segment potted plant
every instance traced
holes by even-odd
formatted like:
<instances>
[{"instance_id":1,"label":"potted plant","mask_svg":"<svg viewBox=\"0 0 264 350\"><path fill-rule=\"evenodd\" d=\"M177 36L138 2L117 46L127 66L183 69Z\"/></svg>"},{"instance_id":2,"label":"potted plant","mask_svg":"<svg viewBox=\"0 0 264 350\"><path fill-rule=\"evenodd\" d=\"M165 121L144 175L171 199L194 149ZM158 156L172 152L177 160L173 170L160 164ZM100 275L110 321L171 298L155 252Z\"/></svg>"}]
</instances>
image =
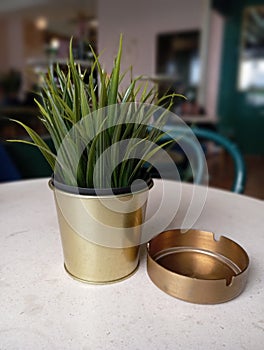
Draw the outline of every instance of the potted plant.
<instances>
[{"instance_id":1,"label":"potted plant","mask_svg":"<svg viewBox=\"0 0 264 350\"><path fill-rule=\"evenodd\" d=\"M167 109L162 111L158 117L153 115L158 109L151 104L155 101L160 104L171 96L164 96L158 99L154 89L149 89L147 84L141 82L139 78L131 78L127 87L121 88L125 74L121 74L120 70L122 50L122 36L120 36L119 48L110 76L104 71L97 55L93 52L94 62L89 72L84 72L75 62L70 44L68 68L65 73L57 64L44 78L41 101L36 101L41 114L40 118L47 130L57 151L53 152L37 133L26 125L17 120L26 130L33 141L12 140L29 143L38 147L48 161L54 172L50 185L54 192L64 254L65 269L75 278L86 282L99 283L107 283L122 279L133 273L138 267L141 226L144 221L148 192L153 183L149 175L151 157L169 142L162 142L161 126L165 123ZM153 118L155 121L151 130L149 127ZM96 83L95 72L98 78Z\"/></svg>"}]
</instances>

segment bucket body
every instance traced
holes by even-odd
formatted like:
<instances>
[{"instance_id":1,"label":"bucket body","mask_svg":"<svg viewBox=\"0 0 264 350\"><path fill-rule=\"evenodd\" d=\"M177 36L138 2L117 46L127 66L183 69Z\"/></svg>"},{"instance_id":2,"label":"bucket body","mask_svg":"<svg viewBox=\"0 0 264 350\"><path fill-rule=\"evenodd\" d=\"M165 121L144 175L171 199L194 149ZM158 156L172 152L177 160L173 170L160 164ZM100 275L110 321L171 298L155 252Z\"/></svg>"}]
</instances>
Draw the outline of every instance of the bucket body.
<instances>
[{"instance_id":1,"label":"bucket body","mask_svg":"<svg viewBox=\"0 0 264 350\"><path fill-rule=\"evenodd\" d=\"M137 268L139 264L139 251L141 236L142 225L144 221L149 188L137 192L114 195L86 195L66 192L53 186L54 195L56 206L63 250L64 256L64 265L67 272L74 278L89 283L109 283L124 279L133 273Z\"/></svg>"}]
</instances>

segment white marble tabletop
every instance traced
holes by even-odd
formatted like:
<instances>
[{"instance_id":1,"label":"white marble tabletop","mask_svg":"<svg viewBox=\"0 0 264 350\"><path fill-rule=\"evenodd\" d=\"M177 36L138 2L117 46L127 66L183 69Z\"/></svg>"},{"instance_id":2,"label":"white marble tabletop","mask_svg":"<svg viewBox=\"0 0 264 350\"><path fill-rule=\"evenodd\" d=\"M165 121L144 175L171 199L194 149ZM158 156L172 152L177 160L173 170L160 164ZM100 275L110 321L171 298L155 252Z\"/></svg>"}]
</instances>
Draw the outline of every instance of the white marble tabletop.
<instances>
[{"instance_id":1,"label":"white marble tabletop","mask_svg":"<svg viewBox=\"0 0 264 350\"><path fill-rule=\"evenodd\" d=\"M206 189L200 186L184 185L174 182L166 181L167 190L164 203L169 212L171 208L177 212L169 227L187 226L192 221L193 227L215 232L218 236L222 234L236 241L246 249L250 258L250 271L247 286L240 296L226 303L215 305L198 305L181 301L166 294L157 288L150 280L146 271L146 258L144 248L142 254L140 268L132 277L119 283L101 286L84 284L71 279L64 270L62 252L53 196L46 179L0 184L0 350L27 349L80 349L84 350L99 349L204 349L257 350L263 349L264 333L264 202L240 195L213 189L209 189L205 200ZM161 181L157 180L150 194L148 209L149 218L161 204ZM167 213L161 208L160 215L156 215L150 225L157 228Z\"/></svg>"}]
</instances>

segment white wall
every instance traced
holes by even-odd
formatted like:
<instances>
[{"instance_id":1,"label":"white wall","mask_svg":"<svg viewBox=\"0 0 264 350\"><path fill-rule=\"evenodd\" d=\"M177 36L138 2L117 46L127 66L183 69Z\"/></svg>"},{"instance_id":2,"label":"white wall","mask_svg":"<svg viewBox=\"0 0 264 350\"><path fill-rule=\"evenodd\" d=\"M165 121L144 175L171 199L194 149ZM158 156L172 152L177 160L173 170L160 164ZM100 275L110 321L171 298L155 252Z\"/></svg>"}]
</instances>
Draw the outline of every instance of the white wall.
<instances>
[{"instance_id":1,"label":"white wall","mask_svg":"<svg viewBox=\"0 0 264 350\"><path fill-rule=\"evenodd\" d=\"M211 21L209 43L208 58L207 81L205 102L208 115L215 116L217 108L217 100L219 81L220 73L220 69L222 50L222 41L224 25L224 21L223 17L216 12L212 11L211 16Z\"/></svg>"},{"instance_id":2,"label":"white wall","mask_svg":"<svg viewBox=\"0 0 264 350\"><path fill-rule=\"evenodd\" d=\"M26 64L28 58L42 55L44 44L42 33L36 30L33 22L24 20L18 16L11 16L4 18L0 18L0 25L1 29L0 36L0 45L1 49L0 58L0 73L7 73L10 69L14 69L20 71L23 79L22 92L31 87L33 73ZM37 79L34 76L34 81Z\"/></svg>"},{"instance_id":3,"label":"white wall","mask_svg":"<svg viewBox=\"0 0 264 350\"><path fill-rule=\"evenodd\" d=\"M26 7L34 5L42 4L48 1L46 0L1 0L0 3L0 13L2 13L14 10L19 10Z\"/></svg>"},{"instance_id":4,"label":"white wall","mask_svg":"<svg viewBox=\"0 0 264 350\"><path fill-rule=\"evenodd\" d=\"M16 18L12 18L8 20L8 31L7 40L9 44L9 56L8 60L9 68L13 68L18 70L21 71L23 70L25 65L24 48L23 25L23 21L20 19Z\"/></svg>"},{"instance_id":5,"label":"white wall","mask_svg":"<svg viewBox=\"0 0 264 350\"><path fill-rule=\"evenodd\" d=\"M203 0L129 0L98 0L98 15L99 23L98 42L99 52L105 50L103 57L106 67L106 69L110 69L116 52L118 40L121 31L124 35L124 52L123 61L125 69L133 64L135 75L142 74L151 75L155 73L156 37L158 33L190 29L200 29L202 25L202 6Z\"/></svg>"},{"instance_id":6,"label":"white wall","mask_svg":"<svg viewBox=\"0 0 264 350\"><path fill-rule=\"evenodd\" d=\"M0 73L2 73L6 71L9 67L8 63L9 59L8 42L8 27L6 19L0 18L0 29L1 27L0 36L0 45L1 49L0 56Z\"/></svg>"},{"instance_id":7,"label":"white wall","mask_svg":"<svg viewBox=\"0 0 264 350\"><path fill-rule=\"evenodd\" d=\"M204 54L208 55L206 64L208 68L204 73L205 81L202 85L203 93L203 100L206 109L211 117L215 117L219 68L221 48L218 40L221 40L222 24L219 18L215 16L211 17L211 25L216 19L217 23L213 25L213 32L209 27L209 32L205 33L205 25L204 25L206 9L209 0L111 0L98 0L98 18L99 22L98 35L98 44L99 52L103 52L102 57L106 70L110 70L112 66L114 56L117 51L117 47L120 33L124 34L123 70L133 64L134 75L151 75L155 74L156 64L156 40L157 34L185 30L193 30L198 29L208 36L208 45L206 49L202 44L203 50L209 50Z\"/></svg>"},{"instance_id":8,"label":"white wall","mask_svg":"<svg viewBox=\"0 0 264 350\"><path fill-rule=\"evenodd\" d=\"M7 72L11 68L19 70L23 70L25 63L23 44L24 40L23 35L23 24L21 20L14 17L15 18L5 19L1 18L0 21L1 32L0 33L0 45L1 49L0 58L0 72L3 73Z\"/></svg>"}]
</instances>

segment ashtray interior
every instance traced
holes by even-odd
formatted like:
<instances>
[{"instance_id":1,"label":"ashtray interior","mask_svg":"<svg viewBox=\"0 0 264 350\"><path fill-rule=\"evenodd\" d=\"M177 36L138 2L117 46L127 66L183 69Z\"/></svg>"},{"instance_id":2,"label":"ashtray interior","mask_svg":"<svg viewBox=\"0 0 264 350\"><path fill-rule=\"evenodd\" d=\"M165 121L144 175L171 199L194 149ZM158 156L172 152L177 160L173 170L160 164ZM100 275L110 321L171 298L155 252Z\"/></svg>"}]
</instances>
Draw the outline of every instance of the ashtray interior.
<instances>
[{"instance_id":1,"label":"ashtray interior","mask_svg":"<svg viewBox=\"0 0 264 350\"><path fill-rule=\"evenodd\" d=\"M245 285L249 259L247 254L242 247L233 241L222 236L217 241L211 232L196 230L190 230L185 233L181 233L180 230L171 230L162 233L151 240L148 244L148 272L153 282L164 291L178 298L197 303L216 303L230 300L241 292Z\"/></svg>"},{"instance_id":2,"label":"ashtray interior","mask_svg":"<svg viewBox=\"0 0 264 350\"><path fill-rule=\"evenodd\" d=\"M160 256L156 257L155 261L165 268L171 271L188 277L200 279L214 280L219 279L226 279L227 284L230 284L233 276L235 276L242 271L241 269L229 259L228 259L221 255L201 249L197 249L187 248L179 249L175 248L168 252L164 253Z\"/></svg>"}]
</instances>

